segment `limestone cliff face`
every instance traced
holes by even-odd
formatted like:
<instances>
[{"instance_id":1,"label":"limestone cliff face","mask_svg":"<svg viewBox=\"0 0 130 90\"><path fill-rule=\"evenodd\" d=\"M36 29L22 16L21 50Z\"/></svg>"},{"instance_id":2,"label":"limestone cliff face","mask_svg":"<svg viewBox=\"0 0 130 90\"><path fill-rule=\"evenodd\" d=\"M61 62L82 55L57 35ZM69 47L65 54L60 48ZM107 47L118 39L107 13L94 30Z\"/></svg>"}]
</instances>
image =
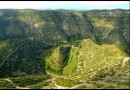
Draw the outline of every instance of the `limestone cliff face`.
<instances>
[{"instance_id":1,"label":"limestone cliff face","mask_svg":"<svg viewBox=\"0 0 130 90\"><path fill-rule=\"evenodd\" d=\"M3 69L0 68L0 71L7 69L5 68L10 68L10 71L7 71L8 73L3 74L3 76L11 74L9 72L11 71L15 73L16 72L25 72L29 74L42 73L46 70L40 66L41 61L39 59L39 53L43 50L50 47L57 45L64 42L68 42L76 40L78 40L86 38L90 38L96 42L96 43L103 44L103 43L110 44L114 43L120 45L122 49L123 49L127 52L130 53L129 45L130 43L129 22L130 10L123 10L119 9L111 10L100 10L84 11L80 11L58 10L28 10L24 9L26 10L0 10L0 45L3 41L7 40L11 40L8 47L9 49L6 50L5 53L6 56L0 57L1 63L3 59L5 59L9 52L13 52L14 50L18 48L18 50L12 54L7 58L7 61L2 64ZM25 69L30 67L34 70L32 72L30 69L28 70ZM20 47L18 46L22 44L22 43L26 43ZM27 64L28 62L28 66L23 66L21 65ZM9 63L5 63L8 61L9 61ZM34 63L38 63L36 64L34 66ZM19 63L19 65L15 64ZM18 69L13 69L16 68Z\"/></svg>"},{"instance_id":2,"label":"limestone cliff face","mask_svg":"<svg viewBox=\"0 0 130 90\"><path fill-rule=\"evenodd\" d=\"M54 11L48 10L44 11L36 10L0 10L1 15L0 18L0 29L1 33L0 36L0 40L6 37L6 38L23 36L30 37L34 37L34 39L45 40L68 40L71 38L76 38L78 39L82 37L82 38L86 38L90 37L92 38L96 38L95 35L100 41L104 40L110 36L112 32L114 32L118 34L120 32L127 41L130 41L128 36L129 26L129 14L130 16L129 10L126 10L116 9L114 10L102 10L82 11L78 11L58 10Z\"/></svg>"}]
</instances>

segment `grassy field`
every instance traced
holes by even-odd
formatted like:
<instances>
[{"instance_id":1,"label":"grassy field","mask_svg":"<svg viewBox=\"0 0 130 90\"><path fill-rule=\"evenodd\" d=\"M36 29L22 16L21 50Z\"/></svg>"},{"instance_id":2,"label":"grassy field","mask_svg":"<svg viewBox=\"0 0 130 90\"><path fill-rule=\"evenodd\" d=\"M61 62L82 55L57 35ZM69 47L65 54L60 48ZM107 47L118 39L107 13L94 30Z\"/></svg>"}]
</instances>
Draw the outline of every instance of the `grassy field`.
<instances>
[{"instance_id":1,"label":"grassy field","mask_svg":"<svg viewBox=\"0 0 130 90\"><path fill-rule=\"evenodd\" d=\"M78 59L78 49L76 48L72 48L70 52L70 54L68 62L66 66L64 67L62 75L63 74L64 75L68 75L72 74L75 70L77 65Z\"/></svg>"},{"instance_id":2,"label":"grassy field","mask_svg":"<svg viewBox=\"0 0 130 90\"><path fill-rule=\"evenodd\" d=\"M75 80L67 79L60 78L56 78L56 80L55 80L58 85L66 87L71 87L76 84L79 84L81 82L79 80Z\"/></svg>"},{"instance_id":3,"label":"grassy field","mask_svg":"<svg viewBox=\"0 0 130 90\"><path fill-rule=\"evenodd\" d=\"M56 65L54 61L55 61L55 57L53 57L53 56L55 56L55 55L53 55L54 53L53 52L56 49L57 50L57 47L54 47L42 52L41 57L42 59L46 64L45 64L46 65L46 69L52 72L58 73L59 70L60 70L60 67L55 65ZM52 57L51 57L52 56Z\"/></svg>"},{"instance_id":4,"label":"grassy field","mask_svg":"<svg viewBox=\"0 0 130 90\"><path fill-rule=\"evenodd\" d=\"M41 55L41 59L42 59L44 63L45 61L45 66L47 70L57 74L60 74L61 76L62 72L62 71L68 60L69 55L70 51L70 47L66 46L57 46L59 47L54 47L47 50L43 51Z\"/></svg>"}]
</instances>

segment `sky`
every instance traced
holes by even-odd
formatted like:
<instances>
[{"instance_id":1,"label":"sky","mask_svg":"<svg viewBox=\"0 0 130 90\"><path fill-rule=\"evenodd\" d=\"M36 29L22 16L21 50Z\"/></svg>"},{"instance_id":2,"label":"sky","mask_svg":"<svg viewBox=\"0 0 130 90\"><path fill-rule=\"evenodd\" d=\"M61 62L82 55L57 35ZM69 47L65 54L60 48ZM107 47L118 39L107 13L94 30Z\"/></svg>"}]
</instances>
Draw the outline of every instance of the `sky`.
<instances>
[{"instance_id":1,"label":"sky","mask_svg":"<svg viewBox=\"0 0 130 90\"><path fill-rule=\"evenodd\" d=\"M129 9L129 6L130 2L128 1L0 1L0 9L44 9L42 10L47 9L53 9L51 10L55 9L53 10L58 9L62 9L77 10L85 10L100 9L120 9L118 8L123 9Z\"/></svg>"}]
</instances>

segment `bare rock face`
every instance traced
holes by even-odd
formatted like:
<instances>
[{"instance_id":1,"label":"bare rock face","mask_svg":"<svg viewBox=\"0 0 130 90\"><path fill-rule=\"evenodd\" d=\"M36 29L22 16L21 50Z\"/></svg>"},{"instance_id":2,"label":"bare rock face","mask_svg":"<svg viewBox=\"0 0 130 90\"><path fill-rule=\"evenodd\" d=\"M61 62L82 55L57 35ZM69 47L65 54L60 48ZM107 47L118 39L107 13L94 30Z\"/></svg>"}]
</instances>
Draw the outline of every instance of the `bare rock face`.
<instances>
[{"instance_id":1,"label":"bare rock face","mask_svg":"<svg viewBox=\"0 0 130 90\"><path fill-rule=\"evenodd\" d=\"M129 43L130 45L129 20L130 10L114 9L116 10L100 10L82 11L60 10L28 10L7 10L9 9L3 10L1 8L0 13L0 46L4 41L9 40L9 43L7 47L5 47L5 51L2 52L0 59L0 64L9 54L9 56L0 69L0 72L3 72L5 70L6 73L0 74L0 76L7 76L22 75L18 73L21 72L23 73L23 75L41 73L45 73L44 63L41 61L40 57L40 53L48 48L62 44L72 42L78 40L89 38L95 41L96 43L101 44L119 44L119 45L123 50L129 54L130 54ZM21 46L19 45L24 44ZM3 49L0 48L2 51Z\"/></svg>"}]
</instances>

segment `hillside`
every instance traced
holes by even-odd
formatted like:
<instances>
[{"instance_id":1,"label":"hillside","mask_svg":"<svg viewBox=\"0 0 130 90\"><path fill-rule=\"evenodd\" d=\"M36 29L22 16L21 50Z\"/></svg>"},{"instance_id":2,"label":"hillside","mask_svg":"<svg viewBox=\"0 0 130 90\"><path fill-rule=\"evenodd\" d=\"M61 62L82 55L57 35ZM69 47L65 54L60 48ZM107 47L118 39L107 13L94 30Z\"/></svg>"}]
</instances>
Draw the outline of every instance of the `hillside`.
<instances>
[{"instance_id":1,"label":"hillside","mask_svg":"<svg viewBox=\"0 0 130 90\"><path fill-rule=\"evenodd\" d=\"M21 10L15 9L0 9L0 88L76 88L122 88L123 84L126 88L130 88L128 76L129 72L129 63L124 66L122 70L121 66L124 59L129 57L130 53L130 35L129 31L130 19L130 10L117 9L111 10L96 10L84 11L62 10L44 10L22 9ZM115 78L111 80L105 81L108 85L106 86L98 83L97 82L103 78L114 77L115 74L121 68L121 73L118 79L124 77L128 78L127 79L119 83L121 86L117 87L117 83ZM114 86L109 85L110 83L114 83ZM36 77L35 81L32 77ZM93 82L97 83L95 86ZM31 83L32 80L35 83ZM21 83L25 81L26 83ZM111 81L115 80L115 82Z\"/></svg>"}]
</instances>

